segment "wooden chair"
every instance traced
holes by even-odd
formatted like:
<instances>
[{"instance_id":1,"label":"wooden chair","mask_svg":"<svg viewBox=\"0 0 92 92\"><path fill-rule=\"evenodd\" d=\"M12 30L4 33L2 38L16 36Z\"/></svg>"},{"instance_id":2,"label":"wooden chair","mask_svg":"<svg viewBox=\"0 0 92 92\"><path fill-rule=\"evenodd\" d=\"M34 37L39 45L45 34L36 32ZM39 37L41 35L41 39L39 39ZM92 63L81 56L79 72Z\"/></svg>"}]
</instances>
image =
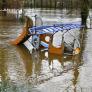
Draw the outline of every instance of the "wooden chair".
<instances>
[{"instance_id":1,"label":"wooden chair","mask_svg":"<svg viewBox=\"0 0 92 92\"><path fill-rule=\"evenodd\" d=\"M53 46L52 44L52 40L53 36L52 37L49 44L49 48L48 49L49 53L61 55L63 55L64 51L64 44L62 39L62 43L60 47L58 47L58 48Z\"/></svg>"}]
</instances>

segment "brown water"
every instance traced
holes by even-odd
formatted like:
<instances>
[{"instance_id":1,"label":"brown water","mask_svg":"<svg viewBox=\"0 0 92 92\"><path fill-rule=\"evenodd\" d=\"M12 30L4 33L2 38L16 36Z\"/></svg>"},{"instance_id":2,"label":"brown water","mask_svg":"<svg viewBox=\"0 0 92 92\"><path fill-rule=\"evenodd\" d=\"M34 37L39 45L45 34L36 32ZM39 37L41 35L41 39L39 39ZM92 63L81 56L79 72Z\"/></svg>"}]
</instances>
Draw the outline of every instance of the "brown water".
<instances>
[{"instance_id":1,"label":"brown water","mask_svg":"<svg viewBox=\"0 0 92 92\"><path fill-rule=\"evenodd\" d=\"M9 43L9 41L17 37L17 35L21 32L22 24L18 23L19 22L7 21L0 21L0 92L92 92L92 91L85 91L83 84L81 84L82 86L81 88L80 85L81 81L85 83L86 83L84 78L88 76L81 71L85 71L85 69L83 67L85 67L85 63L84 65L81 65L81 60L80 56L77 55L73 57L71 56L65 56L63 57L55 55L48 55L48 52L44 51L43 52L39 51L35 52L31 55L23 46L14 46ZM49 15L51 18L52 14L55 16L56 16L56 12L55 14L50 12L51 15ZM89 59L89 56L83 53L85 59L86 59L86 55ZM91 70L90 68L87 74L89 74L90 76ZM91 77L89 81L85 80L88 82L92 80ZM57 14L57 17L61 15L59 14ZM84 91L79 90L82 88ZM72 20L71 18L67 20ZM53 23L53 21L49 21L52 23ZM45 22L48 24L48 21ZM48 20L46 18L46 17L44 19ZM52 19L54 20L53 16ZM91 35L90 33L89 35ZM83 73L83 75L81 74ZM88 52L89 54L89 51Z\"/></svg>"}]
</instances>

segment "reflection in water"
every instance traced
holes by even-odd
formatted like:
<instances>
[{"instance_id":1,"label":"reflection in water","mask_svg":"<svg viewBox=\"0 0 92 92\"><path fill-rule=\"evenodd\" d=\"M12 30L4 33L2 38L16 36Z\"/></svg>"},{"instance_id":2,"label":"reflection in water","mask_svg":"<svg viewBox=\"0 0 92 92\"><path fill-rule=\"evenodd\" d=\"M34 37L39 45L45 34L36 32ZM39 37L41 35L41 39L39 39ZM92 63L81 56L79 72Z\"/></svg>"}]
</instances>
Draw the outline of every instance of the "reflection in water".
<instances>
[{"instance_id":1,"label":"reflection in water","mask_svg":"<svg viewBox=\"0 0 92 92\"><path fill-rule=\"evenodd\" d=\"M41 84L46 81L51 79L51 78L59 76L63 74L64 73L68 72L69 70L73 69L74 75L73 81L73 85L75 85L77 83L77 79L78 75L79 74L77 68L79 67L76 65L80 65L77 63L81 63L79 62L78 61L79 60L77 56L66 56L62 57L57 55L53 55L53 54L48 55L47 51L41 51L43 52L39 51L41 52L38 51L34 52L31 56L30 54L24 47L20 46L18 47L17 48L17 49L19 53L20 57L24 60L22 60L24 64L26 72L26 77L28 78L29 82L30 83L35 86L36 85L40 84L41 82ZM77 61L73 60L76 59Z\"/></svg>"}]
</instances>

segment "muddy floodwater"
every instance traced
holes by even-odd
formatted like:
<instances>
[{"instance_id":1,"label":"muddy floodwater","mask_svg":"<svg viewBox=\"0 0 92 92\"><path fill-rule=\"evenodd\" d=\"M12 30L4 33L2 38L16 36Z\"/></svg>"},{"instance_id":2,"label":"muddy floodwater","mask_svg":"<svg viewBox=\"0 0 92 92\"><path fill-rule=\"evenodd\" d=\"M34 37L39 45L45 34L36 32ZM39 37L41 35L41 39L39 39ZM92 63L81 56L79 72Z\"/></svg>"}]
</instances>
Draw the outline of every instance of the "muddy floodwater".
<instances>
[{"instance_id":1,"label":"muddy floodwater","mask_svg":"<svg viewBox=\"0 0 92 92\"><path fill-rule=\"evenodd\" d=\"M92 40L91 42L92 37L92 33L91 29L86 30L86 35L83 43L85 48L84 49L81 58L79 55L73 56L61 56L49 54L48 53L47 51L37 51L30 54L25 47L21 46L14 46L9 43L9 41L15 38L20 34L22 30L23 24L20 23L16 21L0 21L0 92L92 92ZM75 16L77 15L75 13L68 16L66 15L66 11L54 10L31 10L30 9L31 13L35 13L42 17L43 24L47 25L48 24L58 23L63 22L75 22L80 21L80 18ZM63 15L65 14L66 16Z\"/></svg>"}]
</instances>

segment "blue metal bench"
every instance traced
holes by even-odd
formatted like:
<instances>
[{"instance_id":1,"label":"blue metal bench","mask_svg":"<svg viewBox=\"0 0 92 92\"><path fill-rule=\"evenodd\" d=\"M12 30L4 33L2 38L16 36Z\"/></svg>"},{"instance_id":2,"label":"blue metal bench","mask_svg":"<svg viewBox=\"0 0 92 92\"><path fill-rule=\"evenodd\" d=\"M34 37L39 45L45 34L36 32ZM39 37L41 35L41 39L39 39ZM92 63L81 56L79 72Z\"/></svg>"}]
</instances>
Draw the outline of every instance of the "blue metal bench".
<instances>
[{"instance_id":1,"label":"blue metal bench","mask_svg":"<svg viewBox=\"0 0 92 92\"><path fill-rule=\"evenodd\" d=\"M62 24L56 24L48 26L42 26L44 25L30 28L29 29L30 34L39 34L37 35L49 33L50 34L54 34L56 32L65 30L69 30L73 29L80 28L82 27L80 23L69 23L65 24L61 23Z\"/></svg>"}]
</instances>

